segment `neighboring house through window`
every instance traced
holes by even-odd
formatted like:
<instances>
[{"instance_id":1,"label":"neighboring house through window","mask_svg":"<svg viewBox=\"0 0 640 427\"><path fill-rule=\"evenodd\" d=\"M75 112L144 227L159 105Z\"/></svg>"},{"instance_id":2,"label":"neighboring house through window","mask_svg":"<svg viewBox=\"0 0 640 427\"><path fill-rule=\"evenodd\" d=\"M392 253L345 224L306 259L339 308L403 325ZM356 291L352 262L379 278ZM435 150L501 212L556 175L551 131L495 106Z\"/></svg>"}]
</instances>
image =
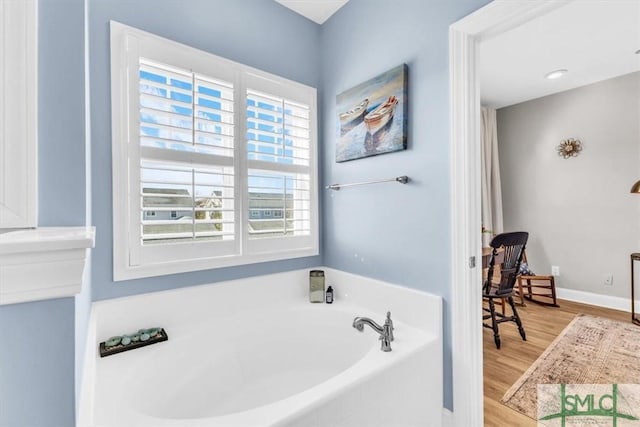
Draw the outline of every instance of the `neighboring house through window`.
<instances>
[{"instance_id":1,"label":"neighboring house through window","mask_svg":"<svg viewBox=\"0 0 640 427\"><path fill-rule=\"evenodd\" d=\"M311 88L112 21L111 37L114 218L114 278L118 280L313 255L318 254L316 89Z\"/></svg>"}]
</instances>

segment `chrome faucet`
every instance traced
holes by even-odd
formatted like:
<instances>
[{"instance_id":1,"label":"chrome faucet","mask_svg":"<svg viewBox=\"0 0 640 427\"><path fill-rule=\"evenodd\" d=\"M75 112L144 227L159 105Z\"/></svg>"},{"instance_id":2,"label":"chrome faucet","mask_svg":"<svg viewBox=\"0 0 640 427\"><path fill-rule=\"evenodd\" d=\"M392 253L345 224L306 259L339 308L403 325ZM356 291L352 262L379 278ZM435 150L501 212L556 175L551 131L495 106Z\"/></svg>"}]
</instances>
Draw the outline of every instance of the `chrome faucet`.
<instances>
[{"instance_id":1,"label":"chrome faucet","mask_svg":"<svg viewBox=\"0 0 640 427\"><path fill-rule=\"evenodd\" d=\"M390 344L390 342L394 340L393 329L394 331L393 323L390 316L390 312L387 312L387 316L383 326L379 325L371 319L366 317L356 317L353 322L352 326L362 333L365 324L369 326L380 335L379 339L381 342L381 350L384 352L392 351Z\"/></svg>"}]
</instances>

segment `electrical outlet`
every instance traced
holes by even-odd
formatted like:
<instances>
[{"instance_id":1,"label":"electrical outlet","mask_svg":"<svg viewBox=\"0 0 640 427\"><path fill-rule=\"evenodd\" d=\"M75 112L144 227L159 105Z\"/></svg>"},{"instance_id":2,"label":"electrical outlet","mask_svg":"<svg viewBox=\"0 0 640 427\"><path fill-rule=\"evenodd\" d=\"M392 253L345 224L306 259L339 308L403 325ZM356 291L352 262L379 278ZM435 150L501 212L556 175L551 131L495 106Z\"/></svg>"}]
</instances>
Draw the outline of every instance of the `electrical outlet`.
<instances>
[{"instance_id":1,"label":"electrical outlet","mask_svg":"<svg viewBox=\"0 0 640 427\"><path fill-rule=\"evenodd\" d=\"M613 284L613 275L610 273L605 276L604 283L605 286L612 286Z\"/></svg>"},{"instance_id":2,"label":"electrical outlet","mask_svg":"<svg viewBox=\"0 0 640 427\"><path fill-rule=\"evenodd\" d=\"M560 276L560 273L559 266L552 266L551 268L551 272L553 276Z\"/></svg>"}]
</instances>

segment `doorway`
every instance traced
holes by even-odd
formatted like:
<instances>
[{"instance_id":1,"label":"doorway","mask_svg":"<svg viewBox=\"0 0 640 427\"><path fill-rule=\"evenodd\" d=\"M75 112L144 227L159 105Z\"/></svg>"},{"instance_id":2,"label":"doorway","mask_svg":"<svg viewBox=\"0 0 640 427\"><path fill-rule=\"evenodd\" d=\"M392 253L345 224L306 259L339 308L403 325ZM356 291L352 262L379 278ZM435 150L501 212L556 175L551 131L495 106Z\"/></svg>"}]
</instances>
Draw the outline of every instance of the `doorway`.
<instances>
[{"instance_id":1,"label":"doorway","mask_svg":"<svg viewBox=\"0 0 640 427\"><path fill-rule=\"evenodd\" d=\"M452 356L453 378L453 426L483 426L483 372L481 309L479 302L481 298L481 270L478 266L481 259L480 180L480 95L477 69L478 47L479 42L503 33L550 11L565 5L567 1L548 0L534 2L519 0L515 1L495 1L451 25L449 35L450 102L451 192L452 231L451 260L452 296Z\"/></svg>"}]
</instances>

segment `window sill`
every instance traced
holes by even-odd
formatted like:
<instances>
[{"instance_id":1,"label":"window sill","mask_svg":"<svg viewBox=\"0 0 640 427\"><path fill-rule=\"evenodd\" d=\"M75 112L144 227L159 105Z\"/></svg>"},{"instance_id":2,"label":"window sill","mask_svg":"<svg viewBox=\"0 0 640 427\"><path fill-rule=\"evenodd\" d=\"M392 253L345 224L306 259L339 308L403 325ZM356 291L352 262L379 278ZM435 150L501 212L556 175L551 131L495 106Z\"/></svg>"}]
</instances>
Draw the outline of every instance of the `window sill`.
<instances>
[{"instance_id":1,"label":"window sill","mask_svg":"<svg viewBox=\"0 0 640 427\"><path fill-rule=\"evenodd\" d=\"M95 244L95 227L86 227L45 227L33 229L11 231L0 234L0 305L20 303L24 302L73 296L80 292L82 285L82 278L89 248L93 248Z\"/></svg>"},{"instance_id":2,"label":"window sill","mask_svg":"<svg viewBox=\"0 0 640 427\"><path fill-rule=\"evenodd\" d=\"M121 266L114 262L114 281L128 280L184 273L228 267L234 267L258 263L289 260L297 258L315 256L319 255L319 251L317 245L310 248L304 248L286 251L274 252L267 252L258 254L230 257L207 258L191 259L169 262L161 262L138 266ZM114 251L114 255L115 259L123 258L125 253L122 251Z\"/></svg>"}]
</instances>

